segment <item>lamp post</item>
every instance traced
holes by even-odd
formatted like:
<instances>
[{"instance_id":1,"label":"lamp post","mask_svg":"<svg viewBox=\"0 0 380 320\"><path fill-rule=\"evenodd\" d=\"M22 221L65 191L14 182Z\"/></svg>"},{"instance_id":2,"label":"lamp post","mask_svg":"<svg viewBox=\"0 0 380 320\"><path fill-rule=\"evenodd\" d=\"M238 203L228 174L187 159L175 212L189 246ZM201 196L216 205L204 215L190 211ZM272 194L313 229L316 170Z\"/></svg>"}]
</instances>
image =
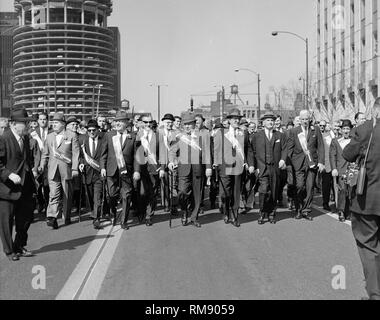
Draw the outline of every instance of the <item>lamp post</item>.
<instances>
[{"instance_id":1,"label":"lamp post","mask_svg":"<svg viewBox=\"0 0 380 320\"><path fill-rule=\"evenodd\" d=\"M244 68L239 68L241 69L236 69L235 72L246 71L250 72L256 75L257 76L258 88L258 112L257 116L259 120L260 119L261 109L261 82L260 73L258 73L250 69Z\"/></svg>"},{"instance_id":2,"label":"lamp post","mask_svg":"<svg viewBox=\"0 0 380 320\"><path fill-rule=\"evenodd\" d=\"M81 66L77 65L65 65L61 67L54 71L54 90L55 108L55 114L57 111L57 87L56 83L57 79L57 73L62 70L66 68L71 67L79 68Z\"/></svg>"},{"instance_id":3,"label":"lamp post","mask_svg":"<svg viewBox=\"0 0 380 320\"><path fill-rule=\"evenodd\" d=\"M309 53L308 55L309 47L308 38L304 38L301 36L295 33L287 31L274 31L273 33L272 31L272 36L276 36L281 33L289 34L294 36L300 39L305 42L306 48L306 108L309 109Z\"/></svg>"},{"instance_id":4,"label":"lamp post","mask_svg":"<svg viewBox=\"0 0 380 320\"><path fill-rule=\"evenodd\" d=\"M158 84L156 85L152 84L149 86L154 87L152 86L157 86L158 90L158 121L160 121L160 95L161 95L160 91L161 87L166 86L164 87L168 87L168 85Z\"/></svg>"}]
</instances>

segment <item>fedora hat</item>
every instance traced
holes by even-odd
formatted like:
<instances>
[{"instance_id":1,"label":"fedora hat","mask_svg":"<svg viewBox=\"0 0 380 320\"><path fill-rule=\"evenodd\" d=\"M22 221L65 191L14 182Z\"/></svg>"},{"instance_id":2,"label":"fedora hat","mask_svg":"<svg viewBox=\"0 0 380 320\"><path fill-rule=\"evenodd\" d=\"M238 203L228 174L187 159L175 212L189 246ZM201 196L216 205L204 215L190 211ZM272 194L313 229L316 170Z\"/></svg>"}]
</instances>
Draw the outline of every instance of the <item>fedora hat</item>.
<instances>
[{"instance_id":1,"label":"fedora hat","mask_svg":"<svg viewBox=\"0 0 380 320\"><path fill-rule=\"evenodd\" d=\"M174 123L175 119L174 116L171 114L165 114L165 115L162 119L161 121L168 120L173 121Z\"/></svg>"},{"instance_id":2,"label":"fedora hat","mask_svg":"<svg viewBox=\"0 0 380 320\"><path fill-rule=\"evenodd\" d=\"M11 121L22 122L26 122L31 121L31 119L28 115L26 110L24 109L13 110L11 117Z\"/></svg>"},{"instance_id":3,"label":"fedora hat","mask_svg":"<svg viewBox=\"0 0 380 320\"><path fill-rule=\"evenodd\" d=\"M200 118L204 121L205 121L205 119L202 114L197 114L193 117L195 118L199 117Z\"/></svg>"},{"instance_id":4,"label":"fedora hat","mask_svg":"<svg viewBox=\"0 0 380 320\"><path fill-rule=\"evenodd\" d=\"M126 112L124 111L118 111L115 116L115 117L113 121L125 121L129 120L129 119Z\"/></svg>"},{"instance_id":5,"label":"fedora hat","mask_svg":"<svg viewBox=\"0 0 380 320\"><path fill-rule=\"evenodd\" d=\"M183 125L184 124L188 124L193 123L196 121L195 116L194 116L190 114L185 114L182 120Z\"/></svg>"},{"instance_id":6,"label":"fedora hat","mask_svg":"<svg viewBox=\"0 0 380 320\"><path fill-rule=\"evenodd\" d=\"M271 120L275 121L277 117L272 113L266 113L268 114L264 114L264 115L261 119L261 121L263 121L267 119L273 119Z\"/></svg>"},{"instance_id":7,"label":"fedora hat","mask_svg":"<svg viewBox=\"0 0 380 320\"><path fill-rule=\"evenodd\" d=\"M243 118L239 109L232 109L228 115L227 118L228 119L238 118L239 119Z\"/></svg>"},{"instance_id":8,"label":"fedora hat","mask_svg":"<svg viewBox=\"0 0 380 320\"><path fill-rule=\"evenodd\" d=\"M52 119L52 121L58 121L66 123L65 117L63 113L55 113Z\"/></svg>"},{"instance_id":9,"label":"fedora hat","mask_svg":"<svg viewBox=\"0 0 380 320\"><path fill-rule=\"evenodd\" d=\"M87 129L91 128L95 128L98 129L99 127L99 126L96 120L90 119L92 120L89 120L87 125L86 127Z\"/></svg>"},{"instance_id":10,"label":"fedora hat","mask_svg":"<svg viewBox=\"0 0 380 320\"><path fill-rule=\"evenodd\" d=\"M66 122L67 125L74 122L78 124L81 122L74 116L69 116Z\"/></svg>"},{"instance_id":11,"label":"fedora hat","mask_svg":"<svg viewBox=\"0 0 380 320\"><path fill-rule=\"evenodd\" d=\"M348 127L352 129L353 127L352 122L349 120L342 120L341 126L340 126L341 128Z\"/></svg>"}]
</instances>

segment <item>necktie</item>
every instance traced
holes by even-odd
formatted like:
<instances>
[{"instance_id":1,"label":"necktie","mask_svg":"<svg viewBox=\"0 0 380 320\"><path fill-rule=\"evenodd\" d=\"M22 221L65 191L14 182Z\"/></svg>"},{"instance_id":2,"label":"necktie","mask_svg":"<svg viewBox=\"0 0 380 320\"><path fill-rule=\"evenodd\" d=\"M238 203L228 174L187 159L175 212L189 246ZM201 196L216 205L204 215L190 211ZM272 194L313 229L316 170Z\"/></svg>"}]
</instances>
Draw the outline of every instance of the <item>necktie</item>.
<instances>
[{"instance_id":1,"label":"necktie","mask_svg":"<svg viewBox=\"0 0 380 320\"><path fill-rule=\"evenodd\" d=\"M96 146L95 145L95 139L92 139L92 151L91 156L94 157L95 153Z\"/></svg>"},{"instance_id":2,"label":"necktie","mask_svg":"<svg viewBox=\"0 0 380 320\"><path fill-rule=\"evenodd\" d=\"M24 148L24 146L23 139L20 137L19 140L19 145L22 152Z\"/></svg>"}]
</instances>

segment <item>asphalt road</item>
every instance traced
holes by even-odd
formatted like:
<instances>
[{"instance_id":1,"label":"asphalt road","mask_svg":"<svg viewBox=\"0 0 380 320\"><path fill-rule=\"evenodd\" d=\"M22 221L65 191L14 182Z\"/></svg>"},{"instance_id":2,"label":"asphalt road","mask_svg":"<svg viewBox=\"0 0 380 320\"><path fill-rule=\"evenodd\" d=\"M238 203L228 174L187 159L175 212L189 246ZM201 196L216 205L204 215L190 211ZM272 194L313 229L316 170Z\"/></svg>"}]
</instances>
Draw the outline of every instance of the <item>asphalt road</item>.
<instances>
[{"instance_id":1,"label":"asphalt road","mask_svg":"<svg viewBox=\"0 0 380 320\"><path fill-rule=\"evenodd\" d=\"M350 225L341 223L318 209L313 211L314 221L296 221L288 211L284 210L278 216L279 220L276 225L266 224L262 226L257 224L258 215L256 210L241 216L241 229L225 224L217 210L207 212L199 218L203 228L198 229L191 226L182 227L179 217L173 220L173 228L169 229L168 216L159 211L155 217L153 226L138 225L136 217L133 226L127 232L106 222L103 230L96 232L91 226L91 221L87 220L53 231L42 221L36 221L31 227L28 248L35 253L35 257L23 258L18 262L9 262L3 254L0 258L0 299L148 299L235 300L239 299L246 300L254 299L263 300L280 299L310 300L314 299L333 300L359 299L365 295L363 273ZM334 266L343 266L345 271L345 289L337 290L332 285L335 274L331 273ZM41 267L46 271L46 288L33 288L36 278Z\"/></svg>"}]
</instances>

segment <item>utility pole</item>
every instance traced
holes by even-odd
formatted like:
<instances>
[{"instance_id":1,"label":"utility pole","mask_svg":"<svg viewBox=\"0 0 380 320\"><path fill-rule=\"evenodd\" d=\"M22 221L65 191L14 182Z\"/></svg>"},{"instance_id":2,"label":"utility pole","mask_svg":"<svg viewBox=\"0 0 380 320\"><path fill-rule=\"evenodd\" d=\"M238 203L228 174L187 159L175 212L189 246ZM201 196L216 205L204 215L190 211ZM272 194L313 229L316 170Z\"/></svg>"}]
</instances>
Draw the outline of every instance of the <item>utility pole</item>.
<instances>
[{"instance_id":1,"label":"utility pole","mask_svg":"<svg viewBox=\"0 0 380 320\"><path fill-rule=\"evenodd\" d=\"M160 98L161 94L161 87L163 86L168 87L168 85L161 84L157 84L157 85L152 84L149 86L154 87L152 86L157 86L158 92L158 98L157 102L158 110L157 109L158 115L158 121L160 121L161 117L160 118L161 106Z\"/></svg>"}]
</instances>

